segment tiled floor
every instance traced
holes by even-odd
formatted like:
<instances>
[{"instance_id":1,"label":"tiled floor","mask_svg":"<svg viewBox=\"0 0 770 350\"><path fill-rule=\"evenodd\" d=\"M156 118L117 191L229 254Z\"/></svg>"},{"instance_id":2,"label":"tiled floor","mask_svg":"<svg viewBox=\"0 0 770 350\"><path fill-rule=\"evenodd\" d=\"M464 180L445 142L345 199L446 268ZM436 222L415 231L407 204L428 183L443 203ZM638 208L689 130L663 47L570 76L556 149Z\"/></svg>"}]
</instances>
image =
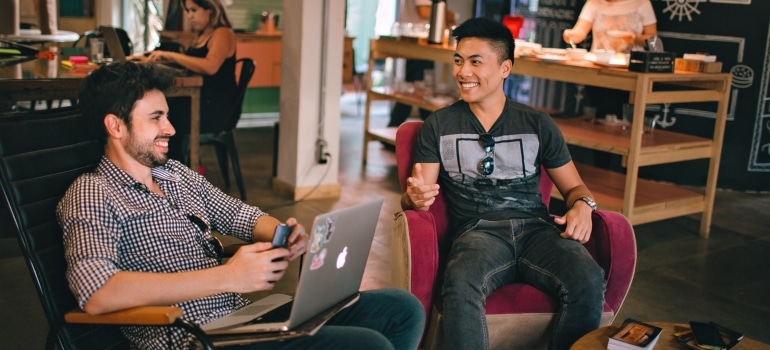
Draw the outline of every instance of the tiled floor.
<instances>
[{"instance_id":1,"label":"tiled floor","mask_svg":"<svg viewBox=\"0 0 770 350\"><path fill-rule=\"evenodd\" d=\"M743 332L748 336L770 344L770 228L770 195L719 191L717 195L711 238L706 240L698 238L699 216L685 217L635 226L639 256L633 286L615 322L627 317L653 321L686 322L692 320L714 321ZM390 235L393 225L392 214L398 211L399 191L393 153L385 150L375 143L370 144L368 165L363 169L361 165L362 119L354 94L343 95L339 179L342 186L341 198L295 202L271 192L273 128L240 129L236 134L248 196L248 203L259 205L278 218L294 216L307 226L317 213L359 202L375 196L383 196L385 200L362 287L368 289L389 286ZM4 349L38 349L43 347L47 324L23 260L13 239L1 239L0 245L0 332ZM207 176L214 184L221 186L222 182L211 150L204 148L202 161L209 166ZM291 292L295 286L296 264L293 271L276 286L276 290ZM374 122L383 124L387 122L388 105L377 105ZM237 189L233 186L229 192L237 197Z\"/></svg>"}]
</instances>

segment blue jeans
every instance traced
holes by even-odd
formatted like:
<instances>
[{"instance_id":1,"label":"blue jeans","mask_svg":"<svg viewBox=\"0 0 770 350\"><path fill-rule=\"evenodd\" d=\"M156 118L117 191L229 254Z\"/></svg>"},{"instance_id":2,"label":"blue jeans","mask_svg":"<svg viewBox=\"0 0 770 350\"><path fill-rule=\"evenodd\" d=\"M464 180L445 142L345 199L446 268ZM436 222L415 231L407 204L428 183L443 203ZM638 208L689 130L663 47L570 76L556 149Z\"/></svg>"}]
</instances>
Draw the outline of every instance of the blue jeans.
<instances>
[{"instance_id":1,"label":"blue jeans","mask_svg":"<svg viewBox=\"0 0 770 350\"><path fill-rule=\"evenodd\" d=\"M539 218L493 221L481 220L457 236L450 249L443 285L445 343L448 349L489 349L489 342L484 307L486 297L501 286L514 282L522 282L532 285L557 299L561 307L554 321L554 332L548 349L568 349L579 337L599 327L604 300L605 282L602 269L579 242L559 237L560 231L554 224Z\"/></svg>"},{"instance_id":2,"label":"blue jeans","mask_svg":"<svg viewBox=\"0 0 770 350\"><path fill-rule=\"evenodd\" d=\"M425 314L422 304L411 294L405 291L397 289L382 289L362 292L359 300L353 305L341 311L336 315L313 336L294 339L282 342L266 342L237 347L232 347L227 349L338 349L343 350L351 349L372 350L381 349L412 350L416 349L421 339L425 322Z\"/></svg>"}]
</instances>

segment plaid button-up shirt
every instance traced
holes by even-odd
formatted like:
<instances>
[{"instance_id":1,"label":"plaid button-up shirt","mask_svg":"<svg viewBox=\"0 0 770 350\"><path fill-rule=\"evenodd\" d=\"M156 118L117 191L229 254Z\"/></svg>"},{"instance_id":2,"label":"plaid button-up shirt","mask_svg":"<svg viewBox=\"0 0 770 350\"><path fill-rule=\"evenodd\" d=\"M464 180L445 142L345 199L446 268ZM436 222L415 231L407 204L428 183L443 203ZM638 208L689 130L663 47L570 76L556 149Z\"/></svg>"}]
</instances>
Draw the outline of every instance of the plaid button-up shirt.
<instances>
[{"instance_id":1,"label":"plaid button-up shirt","mask_svg":"<svg viewBox=\"0 0 770 350\"><path fill-rule=\"evenodd\" d=\"M104 157L95 171L81 176L70 187L57 208L58 220L64 232L65 255L68 265L67 276L70 287L82 309L94 292L103 286L107 280L119 271L134 271L168 273L206 269L221 263L207 240L212 230L250 242L255 221L265 213L223 193L204 178L179 162L170 159L166 165L151 169L153 177L166 196L157 195ZM249 301L237 293L223 293L177 304L183 309L185 319L201 325L245 306ZM187 347L192 338L177 328L169 327L122 327L123 332L135 348L153 349ZM199 217L205 226L190 219L190 215Z\"/></svg>"}]
</instances>

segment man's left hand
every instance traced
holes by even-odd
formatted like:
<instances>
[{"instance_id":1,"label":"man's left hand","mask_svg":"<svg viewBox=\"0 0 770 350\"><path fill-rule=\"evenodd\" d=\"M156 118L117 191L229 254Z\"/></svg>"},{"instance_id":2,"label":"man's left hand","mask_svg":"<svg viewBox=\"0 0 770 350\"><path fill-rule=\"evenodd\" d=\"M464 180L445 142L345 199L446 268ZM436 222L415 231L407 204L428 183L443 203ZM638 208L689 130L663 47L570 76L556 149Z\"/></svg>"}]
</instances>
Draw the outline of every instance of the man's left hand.
<instances>
[{"instance_id":1,"label":"man's left hand","mask_svg":"<svg viewBox=\"0 0 770 350\"><path fill-rule=\"evenodd\" d=\"M578 241L583 244L589 240L592 232L592 227L591 214L593 210L586 204L578 201L567 212L564 216L555 217L554 222L559 225L566 225L565 231L561 233L562 237Z\"/></svg>"}]
</instances>

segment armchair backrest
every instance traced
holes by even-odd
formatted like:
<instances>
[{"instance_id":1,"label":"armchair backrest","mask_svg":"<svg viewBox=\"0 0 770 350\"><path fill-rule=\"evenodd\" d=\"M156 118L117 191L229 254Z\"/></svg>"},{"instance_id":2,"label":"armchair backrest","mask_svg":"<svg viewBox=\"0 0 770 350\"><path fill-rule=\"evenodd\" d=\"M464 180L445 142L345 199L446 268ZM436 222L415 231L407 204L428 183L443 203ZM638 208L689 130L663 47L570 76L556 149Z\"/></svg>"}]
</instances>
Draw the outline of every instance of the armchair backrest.
<instances>
[{"instance_id":1,"label":"armchair backrest","mask_svg":"<svg viewBox=\"0 0 770 350\"><path fill-rule=\"evenodd\" d=\"M419 132L423 124L423 121L408 121L401 124L397 130L396 139L396 154L398 174L402 192L406 191L406 180L411 174L413 163L413 153ZM441 191L435 202L430 209L433 214L437 227L439 238L440 241L446 232L448 222L448 218L446 210L446 204ZM539 187L542 197L542 202L549 208L553 183L544 168L541 168L541 174Z\"/></svg>"},{"instance_id":2,"label":"armchair backrest","mask_svg":"<svg viewBox=\"0 0 770 350\"><path fill-rule=\"evenodd\" d=\"M103 152L103 147L97 139L91 136L79 108L72 107L53 110L10 114L0 116L0 189L3 196L3 205L10 211L11 223L23 252L50 328L46 347L52 349L54 344L60 349L103 349L119 347L125 348L127 343L116 327L65 325L64 314L76 308L76 300L68 288L61 230L56 219L55 207L72 182L82 173L92 170L98 162Z\"/></svg>"}]
</instances>

